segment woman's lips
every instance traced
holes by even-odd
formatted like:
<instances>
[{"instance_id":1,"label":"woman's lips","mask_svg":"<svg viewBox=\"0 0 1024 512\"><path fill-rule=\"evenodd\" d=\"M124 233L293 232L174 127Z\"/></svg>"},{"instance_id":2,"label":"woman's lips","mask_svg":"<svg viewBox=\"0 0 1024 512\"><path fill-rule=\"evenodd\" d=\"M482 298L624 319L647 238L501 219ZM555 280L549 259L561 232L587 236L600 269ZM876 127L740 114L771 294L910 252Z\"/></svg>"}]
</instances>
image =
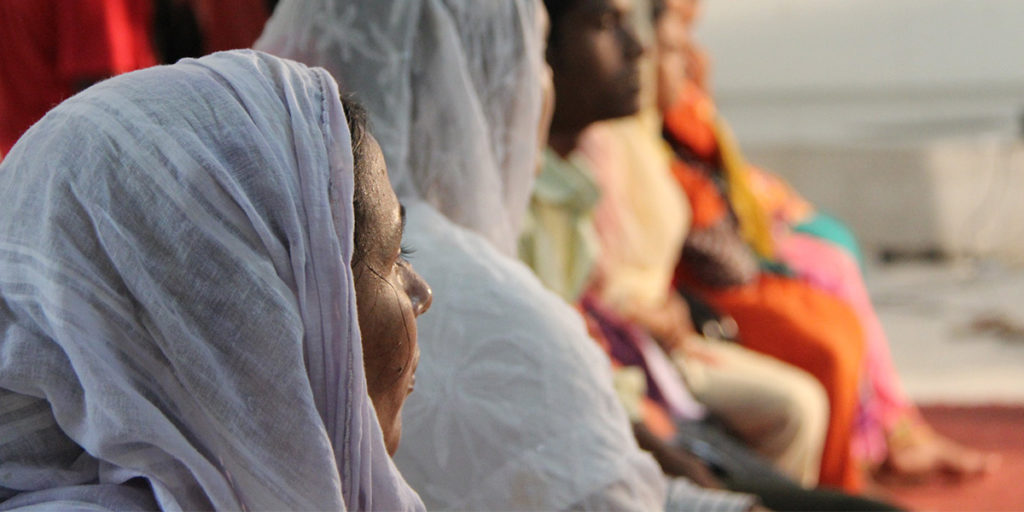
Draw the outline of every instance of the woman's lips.
<instances>
[{"instance_id":1,"label":"woman's lips","mask_svg":"<svg viewBox=\"0 0 1024 512\"><path fill-rule=\"evenodd\" d=\"M408 389L408 394L410 394L414 391L415 387L416 379L416 370L417 372L420 356L418 349L416 355L413 365L412 375L410 381Z\"/></svg>"}]
</instances>

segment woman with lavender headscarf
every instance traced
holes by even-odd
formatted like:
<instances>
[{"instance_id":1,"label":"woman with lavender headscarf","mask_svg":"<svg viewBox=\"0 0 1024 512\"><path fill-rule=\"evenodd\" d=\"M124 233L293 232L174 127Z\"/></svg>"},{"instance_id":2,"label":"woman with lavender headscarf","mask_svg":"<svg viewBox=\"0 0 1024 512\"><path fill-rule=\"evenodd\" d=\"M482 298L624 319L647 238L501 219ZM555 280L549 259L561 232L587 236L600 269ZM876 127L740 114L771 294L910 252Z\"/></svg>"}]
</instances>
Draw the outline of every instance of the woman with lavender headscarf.
<instances>
[{"instance_id":1,"label":"woman with lavender headscarf","mask_svg":"<svg viewBox=\"0 0 1024 512\"><path fill-rule=\"evenodd\" d=\"M421 510L423 505L392 464L384 438L397 439L384 402L401 402L409 389L389 390L399 398L373 392L381 378L406 385L415 366L415 316L429 307L429 291L405 263L386 269L376 267L375 253L398 254L399 208L381 167L372 168L374 142L351 133L336 83L327 72L253 51L238 51L137 72L106 81L59 105L20 139L0 169L0 510L33 506L52 509ZM399 378L381 368L378 352L395 353L394 344L405 347ZM374 279L366 280L362 262L389 284L400 278L407 286L374 297ZM362 235L383 226L393 230L387 242L364 245ZM357 313L356 292L376 316ZM398 339L389 339L389 326L398 325Z\"/></svg>"}]
</instances>

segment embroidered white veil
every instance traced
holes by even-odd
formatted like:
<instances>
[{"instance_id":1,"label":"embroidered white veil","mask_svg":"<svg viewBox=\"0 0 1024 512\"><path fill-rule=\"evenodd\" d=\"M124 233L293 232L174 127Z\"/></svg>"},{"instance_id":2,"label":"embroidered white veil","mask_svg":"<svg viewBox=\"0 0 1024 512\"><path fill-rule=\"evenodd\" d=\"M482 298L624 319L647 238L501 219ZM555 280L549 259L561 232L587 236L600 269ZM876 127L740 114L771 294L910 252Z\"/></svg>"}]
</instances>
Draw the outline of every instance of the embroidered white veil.
<instances>
[{"instance_id":1,"label":"embroidered white veil","mask_svg":"<svg viewBox=\"0 0 1024 512\"><path fill-rule=\"evenodd\" d=\"M587 334L578 313L545 289L526 267L511 258L533 180L541 99L539 76L543 59L539 0L283 0L256 47L327 68L369 108L395 187L408 209L407 241L416 251L412 262L434 289L433 307L419 322L421 355L416 387L403 412L404 436L395 461L429 508L489 510L554 510L574 507L615 510L660 510L665 500L664 480L656 463L636 446L624 411L612 391L609 361Z\"/></svg>"}]
</instances>

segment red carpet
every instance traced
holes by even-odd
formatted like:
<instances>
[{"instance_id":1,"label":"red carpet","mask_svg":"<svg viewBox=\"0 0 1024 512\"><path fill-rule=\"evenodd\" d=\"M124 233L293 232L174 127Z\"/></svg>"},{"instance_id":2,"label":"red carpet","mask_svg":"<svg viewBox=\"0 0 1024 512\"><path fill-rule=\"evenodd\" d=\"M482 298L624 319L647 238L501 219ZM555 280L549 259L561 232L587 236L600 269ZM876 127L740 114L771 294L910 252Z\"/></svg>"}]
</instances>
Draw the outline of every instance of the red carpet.
<instances>
[{"instance_id":1,"label":"red carpet","mask_svg":"<svg viewBox=\"0 0 1024 512\"><path fill-rule=\"evenodd\" d=\"M936 482L915 486L886 485L882 488L889 493L889 500L917 511L955 512L966 511L1024 511L1024 406L926 406L921 408L924 415L935 429L953 439L972 447L1001 454L1001 463L994 473L982 478L961 482Z\"/></svg>"}]
</instances>

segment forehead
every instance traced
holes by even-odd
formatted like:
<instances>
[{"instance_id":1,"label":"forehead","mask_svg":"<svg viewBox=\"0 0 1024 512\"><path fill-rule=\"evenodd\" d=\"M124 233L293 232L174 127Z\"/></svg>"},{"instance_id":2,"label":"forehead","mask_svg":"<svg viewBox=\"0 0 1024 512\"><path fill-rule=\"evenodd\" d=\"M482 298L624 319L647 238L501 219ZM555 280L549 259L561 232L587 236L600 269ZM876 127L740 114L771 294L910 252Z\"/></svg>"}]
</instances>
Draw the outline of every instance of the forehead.
<instances>
[{"instance_id":1,"label":"forehead","mask_svg":"<svg viewBox=\"0 0 1024 512\"><path fill-rule=\"evenodd\" d=\"M686 40L688 36L688 31L685 22L679 14L673 11L665 11L657 21L656 29L658 37L658 41L661 43L675 44Z\"/></svg>"},{"instance_id":2,"label":"forehead","mask_svg":"<svg viewBox=\"0 0 1024 512\"><path fill-rule=\"evenodd\" d=\"M365 166L362 171L367 194L367 221L366 232L372 236L368 239L376 243L390 245L394 238L401 236L401 224L399 203L388 179L385 161L378 142L370 133L366 131L360 150L361 165Z\"/></svg>"},{"instance_id":3,"label":"forehead","mask_svg":"<svg viewBox=\"0 0 1024 512\"><path fill-rule=\"evenodd\" d=\"M588 14L601 14L610 11L622 13L626 13L632 10L633 6L633 0L585 0L580 3L580 10Z\"/></svg>"},{"instance_id":4,"label":"forehead","mask_svg":"<svg viewBox=\"0 0 1024 512\"><path fill-rule=\"evenodd\" d=\"M357 149L357 160L356 165L365 189L374 197L378 196L383 191L382 174L386 180L386 167L380 146L373 135L368 131L364 131L360 142Z\"/></svg>"},{"instance_id":5,"label":"forehead","mask_svg":"<svg viewBox=\"0 0 1024 512\"><path fill-rule=\"evenodd\" d=\"M634 6L633 0L609 0L609 3L612 7L614 9L621 12L631 12Z\"/></svg>"}]
</instances>

